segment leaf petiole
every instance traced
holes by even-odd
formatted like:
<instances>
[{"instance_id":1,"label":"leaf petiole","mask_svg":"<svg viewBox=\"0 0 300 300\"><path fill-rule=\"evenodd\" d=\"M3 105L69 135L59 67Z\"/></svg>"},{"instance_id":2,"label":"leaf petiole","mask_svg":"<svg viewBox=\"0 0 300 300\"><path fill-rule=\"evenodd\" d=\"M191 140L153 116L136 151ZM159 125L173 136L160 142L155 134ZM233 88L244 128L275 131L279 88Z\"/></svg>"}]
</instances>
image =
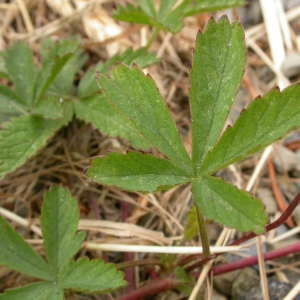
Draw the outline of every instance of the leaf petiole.
<instances>
[{"instance_id":1,"label":"leaf petiole","mask_svg":"<svg viewBox=\"0 0 300 300\"><path fill-rule=\"evenodd\" d=\"M146 45L146 48L148 51L153 42L156 38L158 35L160 31L160 29L159 28L155 28L151 35L150 36L150 37Z\"/></svg>"},{"instance_id":2,"label":"leaf petiole","mask_svg":"<svg viewBox=\"0 0 300 300\"><path fill-rule=\"evenodd\" d=\"M210 252L210 248L208 236L206 228L206 222L204 217L199 208L197 204L193 204L195 205L197 218L199 229L200 237L203 249L203 254L205 259L206 258L210 257L211 253Z\"/></svg>"}]
</instances>

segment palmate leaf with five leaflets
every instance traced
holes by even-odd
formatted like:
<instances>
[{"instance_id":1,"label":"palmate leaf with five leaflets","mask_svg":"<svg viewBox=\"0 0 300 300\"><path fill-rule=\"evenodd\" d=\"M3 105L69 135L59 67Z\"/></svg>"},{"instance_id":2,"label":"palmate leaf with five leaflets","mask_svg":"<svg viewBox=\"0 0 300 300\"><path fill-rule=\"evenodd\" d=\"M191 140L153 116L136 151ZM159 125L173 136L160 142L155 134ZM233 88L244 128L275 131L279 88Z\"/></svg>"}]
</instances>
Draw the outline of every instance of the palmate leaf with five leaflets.
<instances>
[{"instance_id":1,"label":"palmate leaf with five leaflets","mask_svg":"<svg viewBox=\"0 0 300 300\"><path fill-rule=\"evenodd\" d=\"M8 113L15 117L2 124L2 128L0 131L0 180L8 173L13 171L20 166L40 149L45 146L47 142L57 131L71 120L72 116L72 106L59 100L59 98L52 95L46 94L49 87L72 56L79 44L71 42L67 43L55 43L55 46L49 51L48 56L43 60L40 70L33 63L33 55L27 43L23 42L13 44L5 53L5 65L10 79L14 85L14 91L6 86L0 86L0 112Z\"/></svg>"},{"instance_id":2,"label":"palmate leaf with five leaflets","mask_svg":"<svg viewBox=\"0 0 300 300\"><path fill-rule=\"evenodd\" d=\"M296 85L289 87L281 93L275 89L252 103L247 111L243 112L232 128L229 128L220 136L235 95L242 78L245 66L245 56L244 33L241 25L237 20L231 24L225 16L217 22L211 19L203 32L198 33L190 76L191 82L190 98L192 122L192 160L187 154L173 122L150 76L146 76L135 66L131 69L121 64L112 69L109 77L102 75L98 78L100 87L108 100L133 122L143 135L169 159L169 166L164 160L130 153L125 155L117 154L94 158L91 165L86 172L90 179L103 184L112 185L132 191L155 191L167 186L170 187L190 181L192 185L193 198L200 211L207 219L211 219L223 225L245 232L252 231L261 235L267 222L263 204L249 193L237 189L225 181L211 176L214 172L250 155L283 136L291 130L300 126L300 86ZM162 170L159 175L156 170Z\"/></svg>"},{"instance_id":3,"label":"palmate leaf with five leaflets","mask_svg":"<svg viewBox=\"0 0 300 300\"><path fill-rule=\"evenodd\" d=\"M15 170L44 146L47 142L59 129L68 124L75 112L77 118L91 123L103 133L115 137L121 137L129 141L134 148L146 150L150 149L150 144L140 132L136 129L135 125L111 105L101 93L94 78L96 71L107 72L109 67L117 61L125 62L130 65L134 62L146 67L159 61L154 52L149 52L144 47L137 50L127 49L124 53L115 55L105 63L100 63L95 67L91 67L84 78L79 83L77 96L74 92L74 78L79 69L85 64L86 58L82 50L78 48L79 42L73 39L64 39L58 43L50 40L43 41L41 49L42 64L39 70L33 63L33 56L29 47L25 42L16 43L0 56L0 74L2 67L16 88L12 89L7 86L0 86L0 122L4 122L0 131L0 180L8 173Z\"/></svg>"},{"instance_id":4,"label":"palmate leaf with five leaflets","mask_svg":"<svg viewBox=\"0 0 300 300\"><path fill-rule=\"evenodd\" d=\"M71 197L69 190L61 187L52 187L45 195L45 199L42 211L41 223L44 242L48 263L39 256L24 240L19 234L15 232L7 222L0 216L0 254L0 264L34 277L44 280L40 282L34 283L23 287L11 289L0 295L0 299L30 300L34 299L63 300L65 290L71 290L89 293L93 292L102 293L124 286L126 283L123 279L123 273L117 270L113 264L106 264L100 259L89 260L88 258L81 258L74 262L72 258L79 249L81 244L85 237L85 232L80 232L76 233L79 217L79 211L76 199Z\"/></svg>"}]
</instances>

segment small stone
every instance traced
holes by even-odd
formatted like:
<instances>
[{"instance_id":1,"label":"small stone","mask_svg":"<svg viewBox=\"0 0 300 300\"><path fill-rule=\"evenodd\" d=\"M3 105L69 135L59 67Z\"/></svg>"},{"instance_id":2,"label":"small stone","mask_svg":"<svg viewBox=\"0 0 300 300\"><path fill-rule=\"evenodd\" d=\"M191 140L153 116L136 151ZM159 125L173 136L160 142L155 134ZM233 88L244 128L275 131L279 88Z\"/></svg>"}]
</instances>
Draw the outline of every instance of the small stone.
<instances>
[{"instance_id":1,"label":"small stone","mask_svg":"<svg viewBox=\"0 0 300 300\"><path fill-rule=\"evenodd\" d=\"M213 290L211 300L227 300L227 297L223 295L222 295L219 293L214 289Z\"/></svg>"},{"instance_id":2,"label":"small stone","mask_svg":"<svg viewBox=\"0 0 300 300\"><path fill-rule=\"evenodd\" d=\"M285 60L282 65L281 69L284 75L285 75L290 78L292 77L300 74L300 54L296 52L289 52Z\"/></svg>"},{"instance_id":3,"label":"small stone","mask_svg":"<svg viewBox=\"0 0 300 300\"><path fill-rule=\"evenodd\" d=\"M234 271L214 277L213 282L213 284L217 291L223 294L223 295L230 296L233 283L241 272L241 270L236 270L238 271Z\"/></svg>"},{"instance_id":4,"label":"small stone","mask_svg":"<svg viewBox=\"0 0 300 300\"><path fill-rule=\"evenodd\" d=\"M276 201L271 190L268 188L261 187L257 189L256 194L257 198L262 201L266 208L265 211L268 214L275 214L278 210L277 206Z\"/></svg>"},{"instance_id":5,"label":"small stone","mask_svg":"<svg viewBox=\"0 0 300 300\"><path fill-rule=\"evenodd\" d=\"M246 268L242 270L242 271L234 282L232 286L231 296L235 299L236 298L238 298L238 295L242 294L246 291L250 290L251 288L256 286L259 285L260 280L257 272L253 269L249 267Z\"/></svg>"},{"instance_id":6,"label":"small stone","mask_svg":"<svg viewBox=\"0 0 300 300\"><path fill-rule=\"evenodd\" d=\"M296 149L295 156L296 154L297 166L297 170L300 170L300 149L298 149L297 151Z\"/></svg>"},{"instance_id":7,"label":"small stone","mask_svg":"<svg viewBox=\"0 0 300 300\"><path fill-rule=\"evenodd\" d=\"M284 299L284 298L292 288L293 286L290 284L281 281L274 277L268 279L269 298L273 300L280 300ZM237 296L236 300L263 300L262 293L260 285L256 285L258 286L253 287L248 290L246 290L239 295ZM300 300L300 296L296 296L295 300Z\"/></svg>"},{"instance_id":8,"label":"small stone","mask_svg":"<svg viewBox=\"0 0 300 300\"><path fill-rule=\"evenodd\" d=\"M288 172L296 168L298 163L297 160L296 154L294 152L283 146L279 146L274 152L274 154L273 161L277 171L280 173Z\"/></svg>"}]
</instances>

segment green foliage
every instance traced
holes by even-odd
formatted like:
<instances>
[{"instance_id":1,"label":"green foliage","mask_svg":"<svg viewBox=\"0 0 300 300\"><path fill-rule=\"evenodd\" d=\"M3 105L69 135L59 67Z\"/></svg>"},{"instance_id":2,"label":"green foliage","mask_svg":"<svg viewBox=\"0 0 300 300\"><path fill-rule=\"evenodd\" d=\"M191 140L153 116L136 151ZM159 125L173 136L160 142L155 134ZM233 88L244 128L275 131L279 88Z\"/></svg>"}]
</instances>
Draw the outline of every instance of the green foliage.
<instances>
[{"instance_id":1,"label":"green foliage","mask_svg":"<svg viewBox=\"0 0 300 300\"><path fill-rule=\"evenodd\" d=\"M193 288L195 284L195 279L187 274L184 269L185 268L180 267L176 267L176 268L174 271L175 278L178 280L178 284L176 287L177 290L186 294L189 295L192 293Z\"/></svg>"},{"instance_id":2,"label":"green foliage","mask_svg":"<svg viewBox=\"0 0 300 300\"><path fill-rule=\"evenodd\" d=\"M74 78L79 69L84 66L86 58L79 46L79 41L67 39L57 43L47 39L43 42L41 48L42 63L39 69L33 64L32 52L26 42L16 43L0 56L0 71L11 80L15 88L11 89L6 86L0 86L0 117L13 117L3 124L0 133L0 179L20 166L40 149L45 146L47 142L59 129L68 124L74 113L77 118L91 123L105 134L112 136L117 136L127 139L135 148L146 150L150 148L150 144L129 120L122 115L116 108L112 107L101 93L95 80L95 71L108 72L108 67L117 62L124 62L131 65L135 62L145 67L158 62L154 53L148 52L143 48L136 50L128 49L122 55L117 54L105 63L100 63L96 66L89 69L85 77L80 80L77 93L74 95Z\"/></svg>"},{"instance_id":3,"label":"green foliage","mask_svg":"<svg viewBox=\"0 0 300 300\"><path fill-rule=\"evenodd\" d=\"M125 7L119 5L113 16L117 20L147 25L155 27L158 30L164 30L173 33L179 32L183 26L183 20L185 17L194 15L205 12L210 12L231 7L240 6L245 4L244 0L197 0L198 1L190 0L184 0L181 4L177 4L177 0L162 1L158 10L155 9L154 2L153 0L136 0L137 6L129 4Z\"/></svg>"},{"instance_id":4,"label":"green foliage","mask_svg":"<svg viewBox=\"0 0 300 300\"><path fill-rule=\"evenodd\" d=\"M192 122L192 159L188 156L174 123L150 75L145 76L137 66L130 68L121 64L112 69L109 77L104 75L98 77L99 85L109 101L131 120L144 136L170 160L162 159L130 152L126 154L113 154L93 159L92 164L86 172L90 179L103 184L112 185L132 191L155 191L191 181L194 201L200 211L207 219L214 220L223 225L245 232L251 231L262 235L267 221L263 204L249 193L237 189L228 183L212 176L214 172L246 157L258 151L300 125L300 107L298 103L300 96L300 86L296 85L289 87L281 93L276 89L257 99L240 116L232 128L228 128L221 134L237 90L242 78L245 66L245 50L243 29L238 21L231 23L224 17L217 22L212 19L208 22L205 31L198 33L190 76L191 82L190 99Z\"/></svg>"},{"instance_id":5,"label":"green foliage","mask_svg":"<svg viewBox=\"0 0 300 300\"><path fill-rule=\"evenodd\" d=\"M121 188L129 190L138 190L143 192L147 192L160 189L164 186L172 186L189 182L190 175L175 165L169 160L158 158L148 154L143 154L135 152L130 152L126 155L118 153L111 153L99 160L97 158L93 164L93 171L90 175L90 179L105 184L115 185ZM130 169L126 168L130 165ZM136 179L138 176L138 182Z\"/></svg>"},{"instance_id":6,"label":"green foliage","mask_svg":"<svg viewBox=\"0 0 300 300\"><path fill-rule=\"evenodd\" d=\"M85 237L85 232L80 232L76 233L79 217L79 211L76 199L72 198L68 190L61 187L52 187L45 195L43 208L42 211L41 224L47 258L47 262L41 258L5 220L4 218L0 216L0 264L28 275L45 280L22 287L11 289L0 295L0 299L6 300L10 299L21 300L43 299L60 300L64 299L64 290L71 290L89 293L94 292L103 293L126 285L122 272L116 270L115 266L111 264L105 264L101 259L89 260L86 258L80 258L76 261L71 259L79 249Z\"/></svg>"}]
</instances>

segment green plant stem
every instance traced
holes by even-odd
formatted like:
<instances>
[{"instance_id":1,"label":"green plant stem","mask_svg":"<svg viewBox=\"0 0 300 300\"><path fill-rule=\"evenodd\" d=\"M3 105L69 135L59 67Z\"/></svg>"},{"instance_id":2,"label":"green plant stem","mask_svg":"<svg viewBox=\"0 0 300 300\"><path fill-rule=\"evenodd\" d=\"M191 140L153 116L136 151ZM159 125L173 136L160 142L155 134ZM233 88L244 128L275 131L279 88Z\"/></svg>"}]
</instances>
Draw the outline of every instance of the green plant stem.
<instances>
[{"instance_id":1,"label":"green plant stem","mask_svg":"<svg viewBox=\"0 0 300 300\"><path fill-rule=\"evenodd\" d=\"M146 45L146 49L149 49L153 42L156 38L160 30L161 29L155 28L150 37Z\"/></svg>"},{"instance_id":2,"label":"green plant stem","mask_svg":"<svg viewBox=\"0 0 300 300\"><path fill-rule=\"evenodd\" d=\"M196 209L196 213L198 222L200 237L203 249L203 254L205 258L211 257L210 256L210 247L207 232L206 226L206 222L203 215L200 210L198 206L195 204Z\"/></svg>"}]
</instances>

